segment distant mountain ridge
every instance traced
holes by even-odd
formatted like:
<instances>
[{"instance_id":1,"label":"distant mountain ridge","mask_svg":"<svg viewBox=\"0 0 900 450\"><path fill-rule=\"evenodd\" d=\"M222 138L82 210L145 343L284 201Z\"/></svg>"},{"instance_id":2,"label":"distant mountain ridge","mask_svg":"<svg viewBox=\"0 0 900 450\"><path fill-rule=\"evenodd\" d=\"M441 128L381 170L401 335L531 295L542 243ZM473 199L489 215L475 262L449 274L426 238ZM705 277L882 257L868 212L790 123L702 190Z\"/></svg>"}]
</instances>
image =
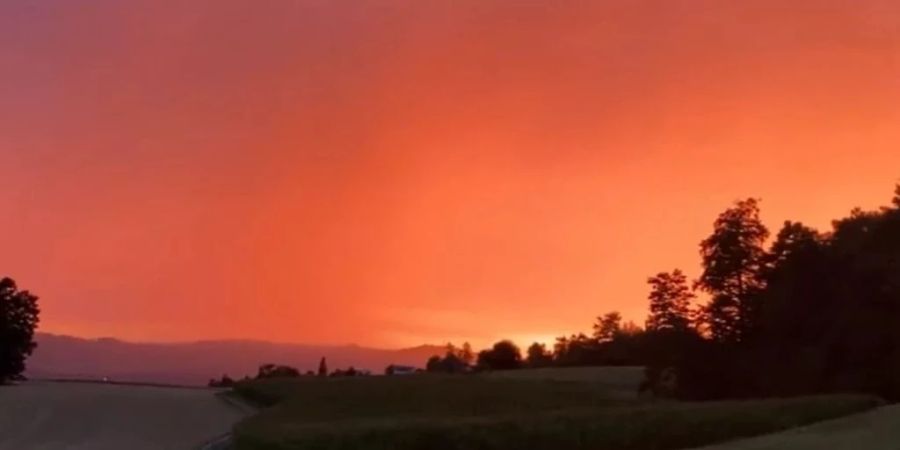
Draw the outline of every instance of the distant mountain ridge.
<instances>
[{"instance_id":1,"label":"distant mountain ridge","mask_svg":"<svg viewBox=\"0 0 900 450\"><path fill-rule=\"evenodd\" d=\"M163 383L201 385L224 374L237 378L255 374L259 365L267 363L288 364L304 371L317 369L320 358L325 357L330 369L353 367L381 374L390 363L423 367L430 356L443 353L445 347L428 345L396 350L368 348L355 345L327 346L277 343L247 340L215 340L179 343L135 343L111 338L89 339L45 333L36 333L38 347L28 361L26 375L31 378L64 378L87 379L107 378L118 381Z\"/></svg>"}]
</instances>

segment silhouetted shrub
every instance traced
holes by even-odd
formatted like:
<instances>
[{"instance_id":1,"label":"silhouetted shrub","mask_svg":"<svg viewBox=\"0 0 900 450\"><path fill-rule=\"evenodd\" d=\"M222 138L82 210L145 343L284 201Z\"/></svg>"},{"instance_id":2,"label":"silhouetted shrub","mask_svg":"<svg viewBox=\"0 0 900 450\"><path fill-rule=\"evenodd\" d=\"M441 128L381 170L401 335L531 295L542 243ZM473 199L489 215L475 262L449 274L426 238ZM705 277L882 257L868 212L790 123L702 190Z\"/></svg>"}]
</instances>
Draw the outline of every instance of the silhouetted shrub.
<instances>
[{"instance_id":1,"label":"silhouetted shrub","mask_svg":"<svg viewBox=\"0 0 900 450\"><path fill-rule=\"evenodd\" d=\"M482 351L478 354L477 363L477 367L482 370L508 370L521 368L522 364L522 359L520 350L515 344L508 340L504 340L494 344L491 349Z\"/></svg>"},{"instance_id":2,"label":"silhouetted shrub","mask_svg":"<svg viewBox=\"0 0 900 450\"><path fill-rule=\"evenodd\" d=\"M470 367L453 349L447 351L446 355L443 358L435 355L428 360L426 364L426 371L433 373L447 373L454 374L465 373L469 371Z\"/></svg>"},{"instance_id":3,"label":"silhouetted shrub","mask_svg":"<svg viewBox=\"0 0 900 450\"><path fill-rule=\"evenodd\" d=\"M227 375L223 375L221 379L211 379L208 384L209 387L224 388L229 388L234 387L235 381Z\"/></svg>"},{"instance_id":4,"label":"silhouetted shrub","mask_svg":"<svg viewBox=\"0 0 900 450\"><path fill-rule=\"evenodd\" d=\"M260 365L256 379L277 378L292 378L300 376L300 372L296 368L283 365L269 364L265 364L261 366Z\"/></svg>"}]
</instances>

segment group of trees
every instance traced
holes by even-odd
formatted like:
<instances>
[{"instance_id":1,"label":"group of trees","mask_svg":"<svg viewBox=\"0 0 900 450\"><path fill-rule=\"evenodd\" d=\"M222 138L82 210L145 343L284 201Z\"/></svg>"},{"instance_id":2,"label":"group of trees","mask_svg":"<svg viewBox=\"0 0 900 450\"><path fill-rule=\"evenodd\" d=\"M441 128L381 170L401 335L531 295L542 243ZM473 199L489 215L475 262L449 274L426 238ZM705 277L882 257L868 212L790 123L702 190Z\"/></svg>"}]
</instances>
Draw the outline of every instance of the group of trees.
<instances>
[{"instance_id":1,"label":"group of trees","mask_svg":"<svg viewBox=\"0 0 900 450\"><path fill-rule=\"evenodd\" d=\"M301 372L297 369L291 366L274 364L264 364L259 367L256 379L279 378L289 378L301 376ZM307 373L311 375L312 371Z\"/></svg>"},{"instance_id":2,"label":"group of trees","mask_svg":"<svg viewBox=\"0 0 900 450\"><path fill-rule=\"evenodd\" d=\"M524 364L521 351L517 345L508 340L504 340L496 343L490 348L475 354L469 343L465 343L462 347L458 348L452 344L447 344L446 352L443 357L435 355L430 358L426 364L426 371L434 373L467 373L472 371L491 370L506 370L522 368Z\"/></svg>"},{"instance_id":3,"label":"group of trees","mask_svg":"<svg viewBox=\"0 0 900 450\"><path fill-rule=\"evenodd\" d=\"M638 365L643 364L644 360L641 352L636 349L642 339L643 331L640 327L632 322L623 322L620 313L613 311L597 317L593 327L593 333L589 335L581 333L558 337L554 344L552 353L542 354L543 344L535 343L529 349L528 354L536 356L525 361L528 367L556 366L611 365Z\"/></svg>"},{"instance_id":4,"label":"group of trees","mask_svg":"<svg viewBox=\"0 0 900 450\"><path fill-rule=\"evenodd\" d=\"M503 340L496 343L489 349L484 350L478 353L476 368L491 370L508 370L521 368L523 363L520 349L511 341L507 340Z\"/></svg>"},{"instance_id":5,"label":"group of trees","mask_svg":"<svg viewBox=\"0 0 900 450\"><path fill-rule=\"evenodd\" d=\"M659 393L694 399L796 395L831 392L858 391L873 393L891 399L900 399L900 185L890 205L874 211L852 210L849 216L832 221L832 229L824 233L798 222L786 221L770 240L770 232L760 219L759 201L753 198L736 202L717 217L711 234L700 243L701 272L692 284L681 270L660 273L650 278L649 311L645 329L636 336L639 344L628 349L633 360L641 360L648 370L645 387Z\"/></svg>"},{"instance_id":6,"label":"group of trees","mask_svg":"<svg viewBox=\"0 0 900 450\"><path fill-rule=\"evenodd\" d=\"M443 357L437 355L430 357L426 363L426 371L434 373L464 373L470 371L475 358L473 351L469 343L467 342L459 349L451 343L447 343L445 354Z\"/></svg>"},{"instance_id":7,"label":"group of trees","mask_svg":"<svg viewBox=\"0 0 900 450\"><path fill-rule=\"evenodd\" d=\"M461 349L449 344L444 356L431 356L426 365L427 372L452 373L463 373L486 370L507 370L523 368L535 368L559 366L602 365L629 365L644 364L646 360L637 349L643 336L643 329L630 322L622 323L621 315L617 312L612 312L597 318L594 335L577 334L567 337L563 336L557 339L552 349L548 349L545 343L534 343L526 349L524 354L516 344L508 340L501 340L489 348L475 354L467 342Z\"/></svg>"},{"instance_id":8,"label":"group of trees","mask_svg":"<svg viewBox=\"0 0 900 450\"><path fill-rule=\"evenodd\" d=\"M831 230L824 233L798 222L786 221L767 247L769 232L759 218L759 203L752 198L738 202L717 217L712 234L699 245L703 271L693 285L709 299L698 308L690 308L692 293L685 277L672 273L664 280L658 275L653 288L648 332L658 328L655 323L667 317L669 336L656 342L668 351L651 353L648 370L650 388L656 385L665 375L677 378L674 395L691 398L709 398L807 394L827 392L858 391L874 393L890 399L900 399L900 185L890 206L874 211L852 210L849 216L833 221Z\"/></svg>"},{"instance_id":9,"label":"group of trees","mask_svg":"<svg viewBox=\"0 0 900 450\"><path fill-rule=\"evenodd\" d=\"M753 198L737 201L715 219L712 233L700 243L701 272L694 281L678 268L649 277L649 312L644 328L623 321L615 311L598 317L591 336L582 333L557 338L552 350L542 343L531 344L523 358L513 343L504 340L479 354L471 365L453 352L429 362L429 370L454 372L483 369L585 365L643 365L648 368L645 388L658 394L700 399L858 391L874 393L890 399L900 399L900 185L890 205L874 211L852 210L849 216L833 221L831 231L822 232L798 222L786 221L773 237L760 218L760 201Z\"/></svg>"},{"instance_id":10,"label":"group of trees","mask_svg":"<svg viewBox=\"0 0 900 450\"><path fill-rule=\"evenodd\" d=\"M364 376L372 375L369 371L357 369L352 366L346 369L339 369L329 372L326 358L322 357L320 361L317 372L310 370L304 373L292 366L277 364L264 364L259 367L256 376L252 378L248 376L244 377L241 381L282 378L317 377L341 377ZM208 382L208 386L213 387L231 387L237 382L226 374L219 379L212 379Z\"/></svg>"}]
</instances>

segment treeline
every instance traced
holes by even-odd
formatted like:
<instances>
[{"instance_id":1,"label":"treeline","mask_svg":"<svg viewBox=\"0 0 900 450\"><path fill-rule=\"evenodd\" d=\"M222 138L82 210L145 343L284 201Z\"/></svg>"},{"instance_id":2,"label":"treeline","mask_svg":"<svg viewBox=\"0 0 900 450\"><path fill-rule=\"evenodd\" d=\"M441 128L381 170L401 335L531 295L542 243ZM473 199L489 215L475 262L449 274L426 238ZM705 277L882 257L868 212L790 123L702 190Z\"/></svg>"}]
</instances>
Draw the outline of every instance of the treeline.
<instances>
[{"instance_id":1,"label":"treeline","mask_svg":"<svg viewBox=\"0 0 900 450\"><path fill-rule=\"evenodd\" d=\"M235 380L226 374L218 379L211 379L208 383L208 387L232 387L239 381L243 382L253 380L273 379L282 378L317 377L343 377L368 376L372 373L367 370L357 369L352 366L346 369L339 369L329 372L326 360L323 356L320 361L317 371L310 371L302 372L296 368L291 366L278 364L264 364L259 367L255 377L245 376L243 379Z\"/></svg>"},{"instance_id":2,"label":"treeline","mask_svg":"<svg viewBox=\"0 0 900 450\"><path fill-rule=\"evenodd\" d=\"M619 312L612 312L598 318L594 328L594 333L589 336L582 333L557 338L552 348L542 343L534 343L523 352L514 342L507 340L498 341L490 348L474 353L468 343L458 348L452 344L447 344L447 349L443 356L433 356L426 362L426 371L442 373L463 373L490 370L508 370L526 368L559 367L599 365L644 365L650 362L649 355L644 351L647 334L642 328L631 322L623 322Z\"/></svg>"},{"instance_id":3,"label":"treeline","mask_svg":"<svg viewBox=\"0 0 900 450\"><path fill-rule=\"evenodd\" d=\"M856 391L874 393L889 399L900 399L900 186L896 187L891 205L875 211L852 210L849 216L832 221L832 229L825 233L797 222L785 222L766 248L769 232L759 219L758 201L751 199L740 201L717 217L712 234L699 245L703 270L694 286L709 296L709 301L695 312L692 328L700 339L681 339L665 359L655 359L649 372L652 384L666 377L675 380L676 395L692 398L748 397Z\"/></svg>"},{"instance_id":4,"label":"treeline","mask_svg":"<svg viewBox=\"0 0 900 450\"><path fill-rule=\"evenodd\" d=\"M530 345L524 357L512 342L502 341L475 356L450 346L446 355L430 359L427 370L454 372L556 366L599 365L646 365L647 379L642 388L661 396L701 399L795 395L848 391L875 393L889 399L900 399L900 185L890 206L874 211L852 210L849 216L832 221L832 230L822 232L798 222L787 221L773 237L760 219L759 201L752 198L736 202L717 217L711 234L700 243L701 273L694 281L678 268L649 277L649 314L643 329L631 323L623 324L618 312L598 317L592 335L578 334L558 338L551 350L538 343Z\"/></svg>"}]
</instances>

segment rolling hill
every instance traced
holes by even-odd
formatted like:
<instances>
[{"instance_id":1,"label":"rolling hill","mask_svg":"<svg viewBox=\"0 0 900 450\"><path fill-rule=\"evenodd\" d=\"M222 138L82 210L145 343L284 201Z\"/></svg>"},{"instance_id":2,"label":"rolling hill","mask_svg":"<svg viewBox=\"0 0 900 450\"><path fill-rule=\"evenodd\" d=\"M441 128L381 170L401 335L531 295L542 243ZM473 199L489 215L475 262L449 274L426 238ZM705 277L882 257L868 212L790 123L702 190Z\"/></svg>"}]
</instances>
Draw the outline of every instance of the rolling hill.
<instances>
[{"instance_id":1,"label":"rolling hill","mask_svg":"<svg viewBox=\"0 0 900 450\"><path fill-rule=\"evenodd\" d=\"M328 346L277 343L243 340L204 341L180 343L135 343L110 338L90 339L42 333L36 335L38 347L28 362L27 377L34 378L109 379L120 381L196 385L206 384L209 379L227 374L234 378L255 374L259 365L266 363L288 364L304 371L317 369L320 358L325 357L330 369L353 367L381 374L387 365L399 364L423 367L429 357L443 352L443 347L426 345L410 348L394 350L369 348L354 345Z\"/></svg>"}]
</instances>

